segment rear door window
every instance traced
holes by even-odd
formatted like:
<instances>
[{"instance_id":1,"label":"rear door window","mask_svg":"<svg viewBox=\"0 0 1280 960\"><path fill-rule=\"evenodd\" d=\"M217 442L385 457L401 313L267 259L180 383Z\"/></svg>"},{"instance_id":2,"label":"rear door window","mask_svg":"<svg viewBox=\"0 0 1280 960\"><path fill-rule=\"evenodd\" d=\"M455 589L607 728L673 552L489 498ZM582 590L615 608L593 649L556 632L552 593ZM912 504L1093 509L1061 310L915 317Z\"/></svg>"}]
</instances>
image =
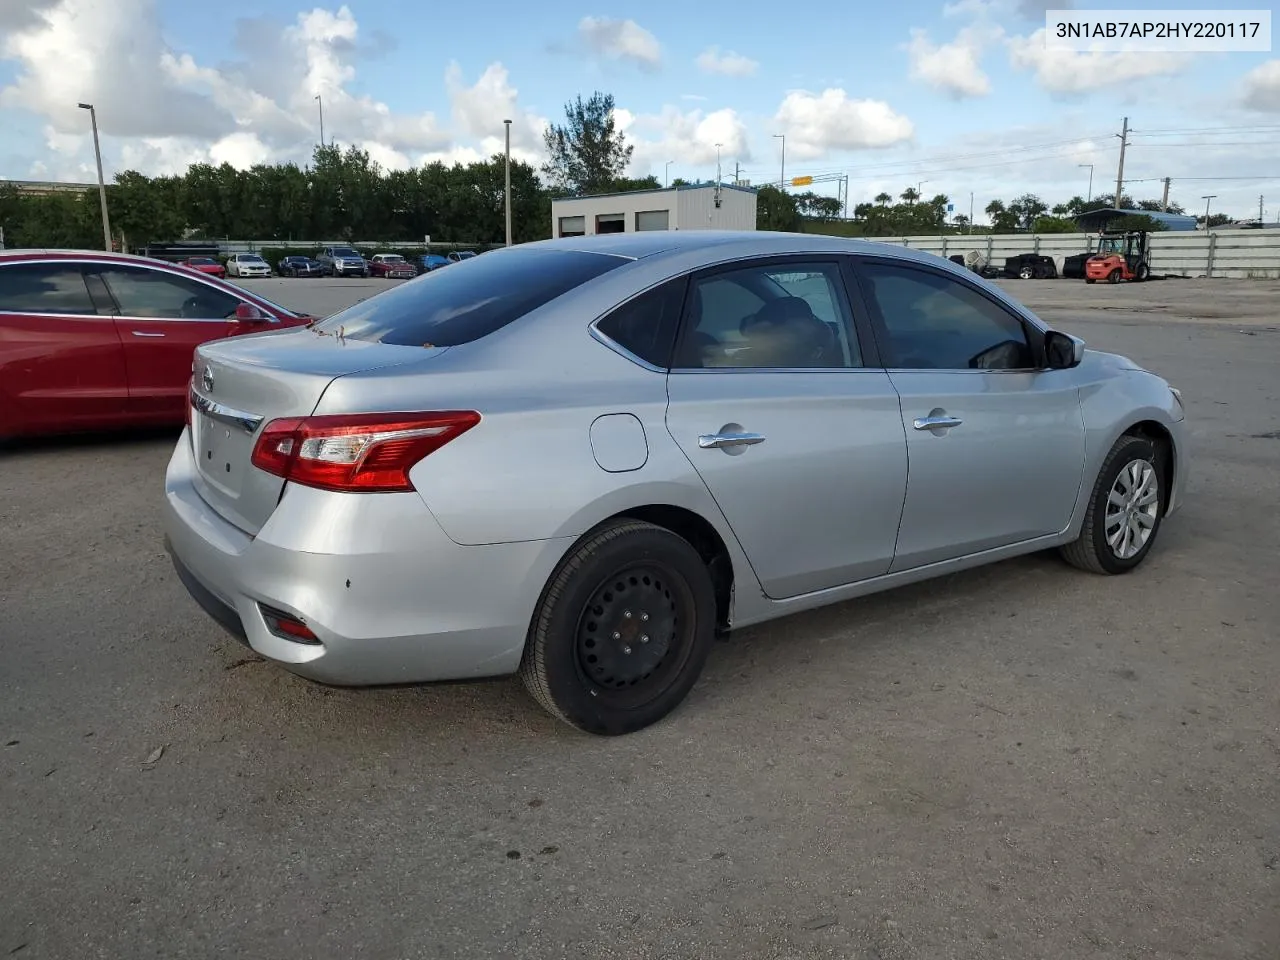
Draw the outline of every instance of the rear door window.
<instances>
[{"instance_id":1,"label":"rear door window","mask_svg":"<svg viewBox=\"0 0 1280 960\"><path fill-rule=\"evenodd\" d=\"M624 349L650 365L665 369L669 366L685 294L687 280L681 279L665 283L638 296L618 307L597 323L598 330Z\"/></svg>"},{"instance_id":2,"label":"rear door window","mask_svg":"<svg viewBox=\"0 0 1280 960\"><path fill-rule=\"evenodd\" d=\"M87 289L80 267L73 263L19 263L0 266L0 312L46 314L94 315L98 313Z\"/></svg>"},{"instance_id":3,"label":"rear door window","mask_svg":"<svg viewBox=\"0 0 1280 960\"><path fill-rule=\"evenodd\" d=\"M396 345L444 347L468 343L482 338L590 280L629 262L628 258L587 252L514 249L473 257L452 265L453 269L434 271L334 314L315 326L319 331L336 334L340 329L344 337Z\"/></svg>"}]
</instances>

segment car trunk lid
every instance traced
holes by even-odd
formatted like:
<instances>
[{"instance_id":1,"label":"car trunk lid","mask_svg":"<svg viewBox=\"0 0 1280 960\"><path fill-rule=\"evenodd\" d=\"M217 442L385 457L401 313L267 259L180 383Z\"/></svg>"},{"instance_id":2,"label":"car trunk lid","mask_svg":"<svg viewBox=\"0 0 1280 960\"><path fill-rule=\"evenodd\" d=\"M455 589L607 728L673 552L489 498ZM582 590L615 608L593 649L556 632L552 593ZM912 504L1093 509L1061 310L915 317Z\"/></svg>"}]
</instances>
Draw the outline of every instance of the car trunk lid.
<instances>
[{"instance_id":1,"label":"car trunk lid","mask_svg":"<svg viewBox=\"0 0 1280 960\"><path fill-rule=\"evenodd\" d=\"M196 485L200 495L220 516L248 534L256 534L274 511L286 481L253 466L251 459L257 437L266 424L278 418L310 416L331 382L347 374L423 360L444 353L446 348L416 348L345 339L297 328L290 330L210 342L197 348L193 368L190 440L197 466Z\"/></svg>"}]
</instances>

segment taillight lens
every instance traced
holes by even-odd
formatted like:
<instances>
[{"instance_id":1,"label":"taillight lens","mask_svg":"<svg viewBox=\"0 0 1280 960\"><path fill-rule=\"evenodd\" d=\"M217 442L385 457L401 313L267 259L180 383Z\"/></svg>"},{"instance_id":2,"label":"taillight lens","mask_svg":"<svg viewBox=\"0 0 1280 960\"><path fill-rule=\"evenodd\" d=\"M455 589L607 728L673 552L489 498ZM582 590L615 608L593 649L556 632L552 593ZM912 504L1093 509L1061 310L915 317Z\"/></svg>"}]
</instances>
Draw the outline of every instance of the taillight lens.
<instances>
[{"instance_id":1,"label":"taillight lens","mask_svg":"<svg viewBox=\"0 0 1280 960\"><path fill-rule=\"evenodd\" d=\"M256 443L251 460L255 467L294 483L340 492L405 492L413 490L408 471L420 460L476 425L482 419L476 411L449 411L441 412L317 416L274 420L265 426Z\"/></svg>"}]
</instances>

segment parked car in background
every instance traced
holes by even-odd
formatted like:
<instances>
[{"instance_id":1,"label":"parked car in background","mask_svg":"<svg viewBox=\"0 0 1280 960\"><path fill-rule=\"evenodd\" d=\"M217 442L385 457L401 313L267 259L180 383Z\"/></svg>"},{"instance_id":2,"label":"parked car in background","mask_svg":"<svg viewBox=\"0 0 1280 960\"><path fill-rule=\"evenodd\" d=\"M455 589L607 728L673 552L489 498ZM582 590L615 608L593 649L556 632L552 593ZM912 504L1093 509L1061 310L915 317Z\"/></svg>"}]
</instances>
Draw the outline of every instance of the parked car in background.
<instances>
[{"instance_id":1,"label":"parked car in background","mask_svg":"<svg viewBox=\"0 0 1280 960\"><path fill-rule=\"evenodd\" d=\"M533 696L556 717L596 734L625 734L657 721L680 703L697 680L717 632L1048 548L1095 574L1125 574L1147 558L1163 521L1181 505L1188 468L1182 396L1159 376L1051 327L995 285L933 254L869 241L748 231L680 231L558 239L503 248L372 296L301 331L201 345L196 354L193 424L177 442L165 479L164 527L178 573L196 600L260 654L303 676L334 685L403 683L520 673Z\"/></svg>"},{"instance_id":2,"label":"parked car in background","mask_svg":"<svg viewBox=\"0 0 1280 960\"><path fill-rule=\"evenodd\" d=\"M476 257L478 255L473 251L452 251L447 255L448 261L455 263Z\"/></svg>"},{"instance_id":3,"label":"parked car in background","mask_svg":"<svg viewBox=\"0 0 1280 960\"><path fill-rule=\"evenodd\" d=\"M226 277L226 269L223 264L211 257L194 256L178 261L178 265L212 276L222 278Z\"/></svg>"},{"instance_id":4,"label":"parked car in background","mask_svg":"<svg viewBox=\"0 0 1280 960\"><path fill-rule=\"evenodd\" d=\"M323 248L314 259L319 262L325 275L337 277L342 276L354 276L369 277L370 273L368 262L354 249L344 246L329 246Z\"/></svg>"},{"instance_id":5,"label":"parked car in background","mask_svg":"<svg viewBox=\"0 0 1280 960\"><path fill-rule=\"evenodd\" d=\"M312 319L232 284L176 264L128 255L86 251L0 250L0 437L183 422L195 346L210 340L304 324Z\"/></svg>"},{"instance_id":6,"label":"parked car in background","mask_svg":"<svg viewBox=\"0 0 1280 960\"><path fill-rule=\"evenodd\" d=\"M447 257L437 254L426 254L415 257L414 266L419 274L426 273L441 267L447 266L452 262Z\"/></svg>"},{"instance_id":7,"label":"parked car in background","mask_svg":"<svg viewBox=\"0 0 1280 960\"><path fill-rule=\"evenodd\" d=\"M301 256L286 256L277 263L277 271L280 276L300 277L323 276L324 272L322 265L317 261L309 257Z\"/></svg>"},{"instance_id":8,"label":"parked car in background","mask_svg":"<svg viewBox=\"0 0 1280 960\"><path fill-rule=\"evenodd\" d=\"M369 261L370 274L375 277L392 278L412 278L418 275L416 267L399 254L375 254Z\"/></svg>"},{"instance_id":9,"label":"parked car in background","mask_svg":"<svg viewBox=\"0 0 1280 960\"><path fill-rule=\"evenodd\" d=\"M228 257L226 263L226 275L240 278L271 277L271 268L260 255L251 253L235 253Z\"/></svg>"}]
</instances>

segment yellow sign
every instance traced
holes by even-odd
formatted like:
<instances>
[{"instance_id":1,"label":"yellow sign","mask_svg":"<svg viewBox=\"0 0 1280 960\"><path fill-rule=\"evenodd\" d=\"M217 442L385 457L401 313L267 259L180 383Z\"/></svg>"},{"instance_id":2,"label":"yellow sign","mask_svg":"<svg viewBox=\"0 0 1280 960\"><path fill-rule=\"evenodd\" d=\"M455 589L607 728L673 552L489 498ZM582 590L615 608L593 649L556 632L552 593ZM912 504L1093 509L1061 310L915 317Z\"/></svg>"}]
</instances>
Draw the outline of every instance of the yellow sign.
<instances>
[{"instance_id":1,"label":"yellow sign","mask_svg":"<svg viewBox=\"0 0 1280 960\"><path fill-rule=\"evenodd\" d=\"M792 186L806 186L812 184L813 180L813 176L802 176L793 178L791 182Z\"/></svg>"}]
</instances>

